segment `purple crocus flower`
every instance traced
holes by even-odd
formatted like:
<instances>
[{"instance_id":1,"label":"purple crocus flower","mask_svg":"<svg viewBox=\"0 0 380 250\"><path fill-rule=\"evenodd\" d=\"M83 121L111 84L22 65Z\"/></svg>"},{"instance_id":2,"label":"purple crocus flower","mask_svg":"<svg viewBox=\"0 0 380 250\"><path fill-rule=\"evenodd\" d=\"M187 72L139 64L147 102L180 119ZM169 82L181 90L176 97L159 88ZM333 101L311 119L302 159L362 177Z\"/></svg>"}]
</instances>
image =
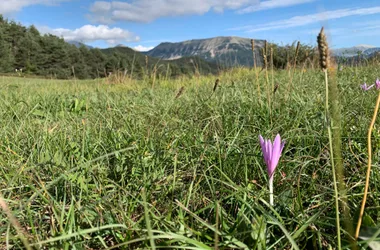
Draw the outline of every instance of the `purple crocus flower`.
<instances>
[{"instance_id":1,"label":"purple crocus flower","mask_svg":"<svg viewBox=\"0 0 380 250\"><path fill-rule=\"evenodd\" d=\"M367 91L372 88L375 84L373 84L369 86L368 87L366 83L362 84L364 85L360 85L363 90L366 91Z\"/></svg>"},{"instance_id":2,"label":"purple crocus flower","mask_svg":"<svg viewBox=\"0 0 380 250\"><path fill-rule=\"evenodd\" d=\"M377 77L377 79L375 83L377 89L380 89L380 81Z\"/></svg>"},{"instance_id":3,"label":"purple crocus flower","mask_svg":"<svg viewBox=\"0 0 380 250\"><path fill-rule=\"evenodd\" d=\"M270 203L273 207L274 202L273 201L273 182L274 172L277 166L282 152L285 144L285 141L281 141L281 137L278 133L273 143L273 145L270 139L265 140L260 134L259 139L263 154L265 163L267 167L267 171L269 176L270 201Z\"/></svg>"}]
</instances>

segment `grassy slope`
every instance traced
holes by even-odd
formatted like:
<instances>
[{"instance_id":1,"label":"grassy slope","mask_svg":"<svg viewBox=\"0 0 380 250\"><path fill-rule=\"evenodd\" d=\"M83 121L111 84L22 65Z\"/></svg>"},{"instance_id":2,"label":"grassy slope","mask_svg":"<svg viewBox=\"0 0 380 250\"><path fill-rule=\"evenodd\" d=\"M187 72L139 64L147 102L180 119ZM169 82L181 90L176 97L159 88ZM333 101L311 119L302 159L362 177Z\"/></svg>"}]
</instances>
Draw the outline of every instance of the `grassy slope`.
<instances>
[{"instance_id":1,"label":"grassy slope","mask_svg":"<svg viewBox=\"0 0 380 250\"><path fill-rule=\"evenodd\" d=\"M180 246L188 249L213 247L217 243L220 249L246 246L251 249L289 249L292 244L288 234L301 249L319 249L335 246L336 238L333 203L332 177L327 150L328 142L324 120L324 95L323 76L318 72L296 73L291 99L285 103L286 87L289 81L287 71L275 72L275 80L281 84L274 98L271 115L264 96L258 97L254 73L246 70L236 70L220 76L221 85L212 96L214 77L205 77L159 82L153 91L145 82L121 85L108 85L98 81L84 81L76 82L0 77L0 115L1 127L0 138L1 192L21 224L28 231L30 243L39 242L54 249L72 249L73 244L79 249L85 246L96 249L116 246L120 249L155 247L146 235L155 235L155 246ZM338 74L342 101L344 152L349 199L353 216L357 210L363 188L366 157L366 132L376 98L376 91L362 92L358 87L362 81L372 82L378 75L378 68L353 69L347 68ZM275 209L268 208L267 176L258 142L258 134L272 138L279 132L286 141L285 149L275 176ZM379 172L374 170L367 211L374 223L378 223ZM21 243L15 239L15 230L9 228L7 218L1 217L0 235L7 235L0 243L5 248L6 240L19 247ZM374 145L376 153L380 146L380 133L376 132ZM183 95L177 99L173 99L181 86L186 86ZM265 81L261 78L261 93L266 93ZM377 152L373 161L377 164L379 156Z\"/></svg>"}]
</instances>

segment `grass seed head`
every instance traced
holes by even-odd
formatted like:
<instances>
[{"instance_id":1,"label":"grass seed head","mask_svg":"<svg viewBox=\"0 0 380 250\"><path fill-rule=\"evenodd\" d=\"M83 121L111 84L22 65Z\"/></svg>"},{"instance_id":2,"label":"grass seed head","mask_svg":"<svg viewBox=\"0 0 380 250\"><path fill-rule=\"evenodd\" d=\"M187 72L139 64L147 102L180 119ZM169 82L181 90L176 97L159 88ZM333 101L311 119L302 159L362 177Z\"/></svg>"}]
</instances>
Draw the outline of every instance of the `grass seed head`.
<instances>
[{"instance_id":1,"label":"grass seed head","mask_svg":"<svg viewBox=\"0 0 380 250\"><path fill-rule=\"evenodd\" d=\"M296 58L298 56L300 49L300 47L301 45L299 40L297 43L295 55L296 55Z\"/></svg>"},{"instance_id":2,"label":"grass seed head","mask_svg":"<svg viewBox=\"0 0 380 250\"><path fill-rule=\"evenodd\" d=\"M183 93L185 89L185 88L183 85L178 91L176 95L175 99L178 99Z\"/></svg>"},{"instance_id":3,"label":"grass seed head","mask_svg":"<svg viewBox=\"0 0 380 250\"><path fill-rule=\"evenodd\" d=\"M268 65L267 55L266 52L267 52L266 48L262 48L263 62L263 68L266 69L267 69Z\"/></svg>"},{"instance_id":4,"label":"grass seed head","mask_svg":"<svg viewBox=\"0 0 380 250\"><path fill-rule=\"evenodd\" d=\"M329 68L330 64L329 50L326 36L324 32L324 29L323 26L317 38L319 53L320 65L323 70L327 70Z\"/></svg>"},{"instance_id":5,"label":"grass seed head","mask_svg":"<svg viewBox=\"0 0 380 250\"><path fill-rule=\"evenodd\" d=\"M219 79L216 79L213 89L213 92L215 92L218 87L219 83Z\"/></svg>"}]
</instances>

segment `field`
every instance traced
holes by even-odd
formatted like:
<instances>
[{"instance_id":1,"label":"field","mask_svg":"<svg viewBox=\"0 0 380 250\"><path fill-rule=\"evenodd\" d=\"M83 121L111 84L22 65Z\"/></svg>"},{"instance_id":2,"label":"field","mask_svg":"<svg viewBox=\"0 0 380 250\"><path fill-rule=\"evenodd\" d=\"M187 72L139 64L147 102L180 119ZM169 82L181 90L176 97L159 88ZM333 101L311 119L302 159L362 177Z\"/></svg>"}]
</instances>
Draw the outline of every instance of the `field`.
<instances>
[{"instance_id":1,"label":"field","mask_svg":"<svg viewBox=\"0 0 380 250\"><path fill-rule=\"evenodd\" d=\"M256 80L256 71L241 68L229 71L216 76L203 76L173 80L158 79L153 88L149 80L133 81L128 79L123 83L111 84L104 80L80 81L65 81L4 77L0 78L0 166L0 189L3 197L0 229L1 249L170 249L337 249L337 234L333 178L329 150L329 140L325 118L325 93L324 74L319 70L296 70L294 74L286 70L270 72L268 83L262 71ZM380 74L378 65L359 68L349 67L337 72L342 122L342 147L347 195L351 225L355 228L363 195L367 160L367 133L373 114L378 92L375 87L365 92L359 86L364 82L372 84ZM362 230L370 230L380 222L379 180L380 127L376 124L373 135L373 168ZM269 205L268 176L258 138L260 134L273 140L278 132L286 142L274 179L274 206ZM342 249L349 248L349 238L342 220ZM359 249L366 249L367 243L359 240ZM220 81L218 86L213 86L217 77Z\"/></svg>"}]
</instances>

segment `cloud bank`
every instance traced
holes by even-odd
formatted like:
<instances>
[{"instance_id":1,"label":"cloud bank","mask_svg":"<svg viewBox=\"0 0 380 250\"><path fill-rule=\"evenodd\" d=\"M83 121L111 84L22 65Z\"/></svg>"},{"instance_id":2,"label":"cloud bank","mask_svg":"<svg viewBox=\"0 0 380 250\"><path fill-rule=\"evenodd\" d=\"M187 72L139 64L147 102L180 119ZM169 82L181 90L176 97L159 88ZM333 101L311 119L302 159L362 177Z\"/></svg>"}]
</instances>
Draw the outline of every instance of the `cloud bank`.
<instances>
[{"instance_id":1,"label":"cloud bank","mask_svg":"<svg viewBox=\"0 0 380 250\"><path fill-rule=\"evenodd\" d=\"M96 1L91 7L89 17L92 21L106 24L119 21L140 22L150 22L163 17L170 17L192 15L201 15L211 11L218 12L222 12L225 10L235 10L241 14L264 10L291 6L315 1L317 0L269 0L265 1L253 0L134 0L129 2L123 1Z\"/></svg>"},{"instance_id":2,"label":"cloud bank","mask_svg":"<svg viewBox=\"0 0 380 250\"><path fill-rule=\"evenodd\" d=\"M366 8L341 9L330 11L326 11L319 13L307 15L299 16L295 16L291 18L278 21L271 22L264 24L254 25L250 25L239 27L232 28L228 30L240 30L248 32L256 32L272 30L279 29L283 29L304 26L330 20L338 19L346 17L355 16L360 16L371 15L380 13L380 6L374 6L376 7Z\"/></svg>"},{"instance_id":3,"label":"cloud bank","mask_svg":"<svg viewBox=\"0 0 380 250\"><path fill-rule=\"evenodd\" d=\"M142 52L148 51L154 48L153 46L149 47L141 46L143 45L140 45L133 47L134 50Z\"/></svg>"},{"instance_id":4,"label":"cloud bank","mask_svg":"<svg viewBox=\"0 0 380 250\"><path fill-rule=\"evenodd\" d=\"M6 15L11 13L20 11L22 8L34 5L39 5L37 4L44 5L56 5L62 2L67 2L71 0L1 0L0 3L0 14Z\"/></svg>"},{"instance_id":5,"label":"cloud bank","mask_svg":"<svg viewBox=\"0 0 380 250\"><path fill-rule=\"evenodd\" d=\"M127 30L124 30L120 28L111 28L106 25L100 25L96 26L92 25L86 25L74 30L62 28L54 29L47 27L39 27L39 30L43 33L49 33L57 36L62 37L67 41L93 42L96 41L106 41L108 44L113 45L124 42L135 42L140 40L140 38Z\"/></svg>"}]
</instances>

